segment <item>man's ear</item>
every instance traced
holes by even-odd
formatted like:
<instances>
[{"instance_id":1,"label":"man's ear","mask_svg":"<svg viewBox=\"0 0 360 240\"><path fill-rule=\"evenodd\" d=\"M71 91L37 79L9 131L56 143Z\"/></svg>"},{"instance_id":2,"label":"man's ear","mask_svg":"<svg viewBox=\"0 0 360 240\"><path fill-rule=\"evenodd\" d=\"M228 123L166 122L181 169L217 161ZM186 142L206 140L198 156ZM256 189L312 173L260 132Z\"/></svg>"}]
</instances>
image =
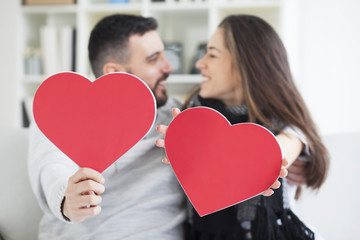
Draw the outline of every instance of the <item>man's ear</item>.
<instances>
[{"instance_id":1,"label":"man's ear","mask_svg":"<svg viewBox=\"0 0 360 240\"><path fill-rule=\"evenodd\" d=\"M105 74L115 72L125 72L125 67L121 64L114 62L107 62L103 67L103 73Z\"/></svg>"}]
</instances>

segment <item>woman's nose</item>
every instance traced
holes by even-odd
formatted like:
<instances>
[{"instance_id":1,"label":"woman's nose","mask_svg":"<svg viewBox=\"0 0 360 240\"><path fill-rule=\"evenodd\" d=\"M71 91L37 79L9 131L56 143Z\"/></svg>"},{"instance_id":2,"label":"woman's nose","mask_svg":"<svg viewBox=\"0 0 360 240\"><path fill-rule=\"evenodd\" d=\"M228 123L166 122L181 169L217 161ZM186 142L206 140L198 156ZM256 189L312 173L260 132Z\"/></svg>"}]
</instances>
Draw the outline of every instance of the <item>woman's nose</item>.
<instances>
[{"instance_id":1,"label":"woman's nose","mask_svg":"<svg viewBox=\"0 0 360 240\"><path fill-rule=\"evenodd\" d=\"M202 58L201 58L197 61L195 65L197 69L201 70L205 67L204 58L203 56Z\"/></svg>"}]
</instances>

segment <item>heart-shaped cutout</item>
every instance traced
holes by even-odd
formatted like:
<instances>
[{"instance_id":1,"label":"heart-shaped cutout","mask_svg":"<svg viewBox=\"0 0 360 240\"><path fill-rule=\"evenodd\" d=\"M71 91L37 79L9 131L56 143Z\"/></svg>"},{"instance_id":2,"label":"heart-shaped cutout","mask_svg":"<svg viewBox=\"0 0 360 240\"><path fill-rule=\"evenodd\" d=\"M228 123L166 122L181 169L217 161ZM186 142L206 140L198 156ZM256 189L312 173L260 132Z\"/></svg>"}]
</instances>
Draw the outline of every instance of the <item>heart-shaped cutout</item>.
<instances>
[{"instance_id":1,"label":"heart-shaped cutout","mask_svg":"<svg viewBox=\"0 0 360 240\"><path fill-rule=\"evenodd\" d=\"M125 73L111 73L103 76L93 82L78 74L70 72L63 72L51 76L42 83L35 94L33 106L34 118L36 123L45 136L80 167L87 167L102 172L125 153L149 132L154 123L156 115L156 104L154 96L148 86L141 80L133 75Z\"/></svg>"},{"instance_id":2,"label":"heart-shaped cutout","mask_svg":"<svg viewBox=\"0 0 360 240\"><path fill-rule=\"evenodd\" d=\"M282 164L282 155L279 143L272 133L260 125L249 123L231 125L223 115L213 109L202 107L197 107L183 111L169 125L165 138L165 149L171 165L180 183L192 204L200 216L207 215L238 203L258 195L270 187L279 176Z\"/></svg>"}]
</instances>

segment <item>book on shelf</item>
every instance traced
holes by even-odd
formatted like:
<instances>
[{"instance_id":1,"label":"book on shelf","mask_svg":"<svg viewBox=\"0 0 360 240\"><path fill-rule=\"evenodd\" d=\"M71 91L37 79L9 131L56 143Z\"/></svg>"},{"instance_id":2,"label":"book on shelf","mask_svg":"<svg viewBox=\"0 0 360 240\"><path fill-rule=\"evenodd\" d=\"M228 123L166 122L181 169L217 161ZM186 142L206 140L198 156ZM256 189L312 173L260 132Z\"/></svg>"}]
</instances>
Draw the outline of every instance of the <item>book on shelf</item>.
<instances>
[{"instance_id":1,"label":"book on shelf","mask_svg":"<svg viewBox=\"0 0 360 240\"><path fill-rule=\"evenodd\" d=\"M34 98L32 97L27 97L23 99L21 103L22 107L22 123L23 127L29 127L30 124L33 120L34 119L33 114L33 102Z\"/></svg>"},{"instance_id":2,"label":"book on shelf","mask_svg":"<svg viewBox=\"0 0 360 240\"><path fill-rule=\"evenodd\" d=\"M63 5L72 4L76 4L76 0L23 0L23 5Z\"/></svg>"},{"instance_id":3,"label":"book on shelf","mask_svg":"<svg viewBox=\"0 0 360 240\"><path fill-rule=\"evenodd\" d=\"M61 71L75 71L75 43L76 45L75 37L76 33L75 32L75 28L71 26L68 25L59 27L59 38L60 42L59 43L60 51L59 55L60 59L60 65Z\"/></svg>"},{"instance_id":4,"label":"book on shelf","mask_svg":"<svg viewBox=\"0 0 360 240\"><path fill-rule=\"evenodd\" d=\"M76 38L76 31L74 27L69 25L59 26L47 25L40 28L40 42L43 60L43 70L45 75L52 75L59 72L66 71L75 71L75 67Z\"/></svg>"}]
</instances>

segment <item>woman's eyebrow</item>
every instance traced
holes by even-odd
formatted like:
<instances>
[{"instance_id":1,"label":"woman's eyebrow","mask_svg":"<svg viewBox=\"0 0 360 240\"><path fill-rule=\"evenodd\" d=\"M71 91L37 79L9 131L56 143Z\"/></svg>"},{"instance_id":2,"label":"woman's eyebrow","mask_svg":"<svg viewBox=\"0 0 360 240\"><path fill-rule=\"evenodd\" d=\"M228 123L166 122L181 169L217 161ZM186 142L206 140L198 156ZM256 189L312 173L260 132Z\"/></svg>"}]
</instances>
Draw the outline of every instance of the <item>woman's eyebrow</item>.
<instances>
[{"instance_id":1,"label":"woman's eyebrow","mask_svg":"<svg viewBox=\"0 0 360 240\"><path fill-rule=\"evenodd\" d=\"M214 50L220 53L222 53L220 52L222 51L217 48L213 46L208 46L208 50Z\"/></svg>"}]
</instances>

